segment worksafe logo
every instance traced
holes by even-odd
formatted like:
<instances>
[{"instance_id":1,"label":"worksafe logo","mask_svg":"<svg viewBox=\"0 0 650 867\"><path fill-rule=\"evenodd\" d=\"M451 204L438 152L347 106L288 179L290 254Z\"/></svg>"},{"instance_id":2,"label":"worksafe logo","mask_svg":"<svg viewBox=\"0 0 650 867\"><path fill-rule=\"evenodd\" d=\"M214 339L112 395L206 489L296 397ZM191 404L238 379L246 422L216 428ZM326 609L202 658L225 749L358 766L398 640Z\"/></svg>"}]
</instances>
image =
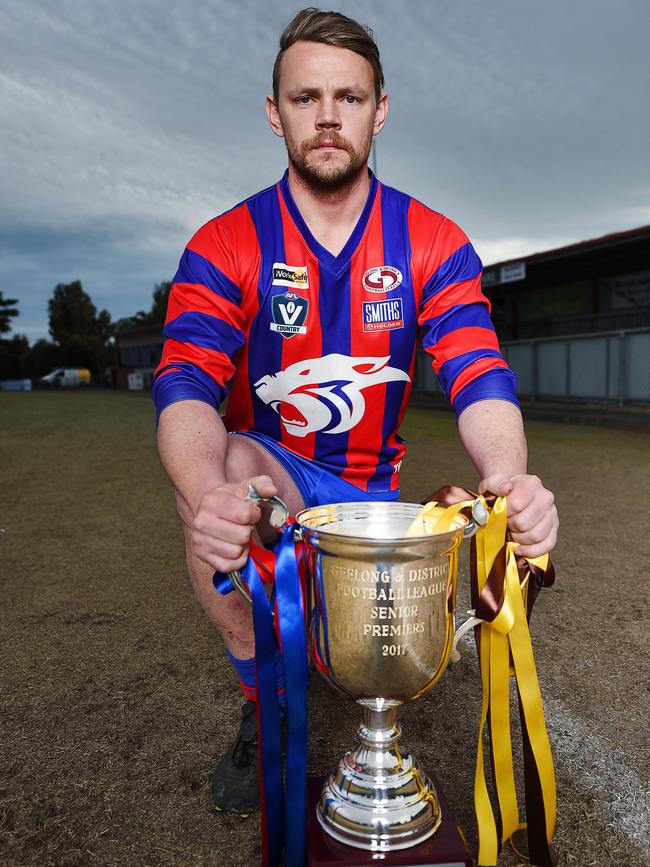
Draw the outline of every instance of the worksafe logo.
<instances>
[{"instance_id":1,"label":"worksafe logo","mask_svg":"<svg viewBox=\"0 0 650 867\"><path fill-rule=\"evenodd\" d=\"M377 293L389 292L398 287L401 283L403 278L401 273L398 269L391 266L383 265L369 269L363 274L362 281L364 287L367 291Z\"/></svg>"},{"instance_id":2,"label":"worksafe logo","mask_svg":"<svg viewBox=\"0 0 650 867\"><path fill-rule=\"evenodd\" d=\"M282 286L297 289L305 289L309 288L307 266L290 266L284 263L277 262L273 264L273 285Z\"/></svg>"},{"instance_id":3,"label":"worksafe logo","mask_svg":"<svg viewBox=\"0 0 650 867\"><path fill-rule=\"evenodd\" d=\"M270 324L270 330L279 333L285 338L289 338L297 334L306 334L305 322L307 315L309 304L308 300L290 292L280 295L275 295L272 299L272 310L273 320Z\"/></svg>"},{"instance_id":4,"label":"worksafe logo","mask_svg":"<svg viewBox=\"0 0 650 867\"><path fill-rule=\"evenodd\" d=\"M370 332L390 330L404 327L403 308L403 302L402 298L396 298L392 300L362 302L363 324L363 332Z\"/></svg>"}]
</instances>

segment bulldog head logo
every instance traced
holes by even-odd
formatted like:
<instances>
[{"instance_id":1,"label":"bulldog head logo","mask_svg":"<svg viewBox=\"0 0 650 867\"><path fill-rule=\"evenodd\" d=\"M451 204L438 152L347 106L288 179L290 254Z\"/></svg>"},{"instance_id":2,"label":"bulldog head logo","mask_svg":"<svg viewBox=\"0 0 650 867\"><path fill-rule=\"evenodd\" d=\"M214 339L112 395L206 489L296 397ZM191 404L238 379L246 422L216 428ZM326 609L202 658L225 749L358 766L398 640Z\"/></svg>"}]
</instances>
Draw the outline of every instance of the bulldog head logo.
<instances>
[{"instance_id":1,"label":"bulldog head logo","mask_svg":"<svg viewBox=\"0 0 650 867\"><path fill-rule=\"evenodd\" d=\"M312 432L341 433L352 429L363 417L365 406L362 390L374 385L397 381L411 382L409 377L404 371L387 365L391 357L352 357L334 353L327 356L298 362L275 374L262 376L254 385L258 398L278 412L287 431L295 436L303 437Z\"/></svg>"}]
</instances>

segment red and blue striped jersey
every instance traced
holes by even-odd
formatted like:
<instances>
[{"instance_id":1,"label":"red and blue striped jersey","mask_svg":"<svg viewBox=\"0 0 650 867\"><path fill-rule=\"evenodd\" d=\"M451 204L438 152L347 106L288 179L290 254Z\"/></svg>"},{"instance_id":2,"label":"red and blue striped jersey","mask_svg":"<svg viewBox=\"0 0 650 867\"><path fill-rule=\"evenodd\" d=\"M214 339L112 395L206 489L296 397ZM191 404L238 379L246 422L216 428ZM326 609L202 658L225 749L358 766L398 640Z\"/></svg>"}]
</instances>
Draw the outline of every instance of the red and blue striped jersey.
<instances>
[{"instance_id":1,"label":"red and blue striped jersey","mask_svg":"<svg viewBox=\"0 0 650 867\"><path fill-rule=\"evenodd\" d=\"M372 174L368 199L351 237L336 257L313 237L293 200L286 173L281 181L204 225L187 244L173 283L164 330L166 340L153 391L158 413L171 403L188 398L205 401L217 408L228 393L225 426L232 431L254 430L364 490L375 493L399 488L399 469L407 446L398 434L411 389L419 327L442 389L458 413L477 400L495 397L516 403L515 379L502 356L489 315L489 305L481 290L481 261L458 225L403 193L379 183Z\"/></svg>"}]
</instances>

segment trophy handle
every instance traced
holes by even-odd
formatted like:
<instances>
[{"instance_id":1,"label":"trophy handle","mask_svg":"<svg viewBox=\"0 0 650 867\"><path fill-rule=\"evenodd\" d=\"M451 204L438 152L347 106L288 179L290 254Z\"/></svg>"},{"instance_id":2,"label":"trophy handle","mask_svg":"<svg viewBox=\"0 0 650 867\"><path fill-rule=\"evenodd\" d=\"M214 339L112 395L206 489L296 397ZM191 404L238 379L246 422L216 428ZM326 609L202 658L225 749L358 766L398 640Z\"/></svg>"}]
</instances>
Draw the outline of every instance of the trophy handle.
<instances>
[{"instance_id":1,"label":"trophy handle","mask_svg":"<svg viewBox=\"0 0 650 867\"><path fill-rule=\"evenodd\" d=\"M455 631L450 656L450 663L456 663L460 661L461 656L457 646L464 635L472 629L486 621L475 616L475 610L466 611L469 616Z\"/></svg>"},{"instance_id":2,"label":"trophy handle","mask_svg":"<svg viewBox=\"0 0 650 867\"><path fill-rule=\"evenodd\" d=\"M256 490L253 485L249 484L248 490L244 500L256 503L257 505L268 504L272 506L272 510L269 519L271 526L278 529L284 525L289 515L289 511L283 500L276 496L270 497L262 497ZM228 573L233 585L248 602L252 605L252 597L248 588L244 582L240 570L234 570Z\"/></svg>"},{"instance_id":3,"label":"trophy handle","mask_svg":"<svg viewBox=\"0 0 650 867\"><path fill-rule=\"evenodd\" d=\"M483 497L477 497L472 504L468 522L463 531L463 539L468 539L475 535L478 530L487 523L489 515ZM470 616L455 630L452 647L449 658L451 663L456 663L460 661L461 656L457 646L461 638L471 629L483 622L481 619L476 617L474 609L467 612ZM462 511L467 515L467 510Z\"/></svg>"},{"instance_id":4,"label":"trophy handle","mask_svg":"<svg viewBox=\"0 0 650 867\"><path fill-rule=\"evenodd\" d=\"M468 522L464 529L463 535L463 539L471 538L479 529L487 523L489 514L486 507L485 502L482 497L477 497L474 501L471 507L471 514Z\"/></svg>"}]
</instances>

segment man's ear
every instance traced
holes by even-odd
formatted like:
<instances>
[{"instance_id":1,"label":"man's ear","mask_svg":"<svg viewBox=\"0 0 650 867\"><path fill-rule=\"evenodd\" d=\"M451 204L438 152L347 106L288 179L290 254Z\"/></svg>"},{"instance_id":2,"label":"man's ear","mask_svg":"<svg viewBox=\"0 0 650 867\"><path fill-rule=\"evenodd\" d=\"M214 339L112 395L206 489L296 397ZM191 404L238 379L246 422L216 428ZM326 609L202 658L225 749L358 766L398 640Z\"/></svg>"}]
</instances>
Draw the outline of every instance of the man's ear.
<instances>
[{"instance_id":1,"label":"man's ear","mask_svg":"<svg viewBox=\"0 0 650 867\"><path fill-rule=\"evenodd\" d=\"M377 135L382 130L387 118L389 103L389 98L387 92L382 92L377 103L373 129L373 135Z\"/></svg>"},{"instance_id":2,"label":"man's ear","mask_svg":"<svg viewBox=\"0 0 650 867\"><path fill-rule=\"evenodd\" d=\"M278 109L274 99L272 96L267 96L266 99L265 107L268 120L270 126L275 135L279 137L284 137L284 133Z\"/></svg>"}]
</instances>

